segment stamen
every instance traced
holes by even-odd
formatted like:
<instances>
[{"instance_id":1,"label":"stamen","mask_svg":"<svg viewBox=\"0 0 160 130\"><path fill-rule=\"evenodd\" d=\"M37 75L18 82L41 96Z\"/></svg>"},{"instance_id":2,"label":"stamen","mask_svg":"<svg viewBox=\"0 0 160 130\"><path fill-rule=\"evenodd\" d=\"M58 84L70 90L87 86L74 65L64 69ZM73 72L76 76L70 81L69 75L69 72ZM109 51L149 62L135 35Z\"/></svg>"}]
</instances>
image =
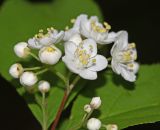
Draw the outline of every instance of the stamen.
<instances>
[{"instance_id":1,"label":"stamen","mask_svg":"<svg viewBox=\"0 0 160 130\"><path fill-rule=\"evenodd\" d=\"M104 22L104 27L105 25L106 30L110 30L111 28L111 26L106 22Z\"/></svg>"},{"instance_id":2,"label":"stamen","mask_svg":"<svg viewBox=\"0 0 160 130\"><path fill-rule=\"evenodd\" d=\"M71 23L75 23L76 19L71 19L70 23L71 21Z\"/></svg>"},{"instance_id":3,"label":"stamen","mask_svg":"<svg viewBox=\"0 0 160 130\"><path fill-rule=\"evenodd\" d=\"M47 52L53 52L57 50L51 47L48 47L46 48Z\"/></svg>"}]
</instances>

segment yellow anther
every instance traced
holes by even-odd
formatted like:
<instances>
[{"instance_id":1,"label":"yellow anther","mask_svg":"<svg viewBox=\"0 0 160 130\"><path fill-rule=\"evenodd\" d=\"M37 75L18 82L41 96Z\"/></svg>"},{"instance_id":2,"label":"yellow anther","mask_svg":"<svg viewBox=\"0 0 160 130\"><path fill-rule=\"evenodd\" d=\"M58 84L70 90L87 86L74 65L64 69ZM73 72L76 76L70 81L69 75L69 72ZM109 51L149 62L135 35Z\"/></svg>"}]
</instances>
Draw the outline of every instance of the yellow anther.
<instances>
[{"instance_id":1,"label":"yellow anther","mask_svg":"<svg viewBox=\"0 0 160 130\"><path fill-rule=\"evenodd\" d=\"M66 31L69 30L69 26L66 26L65 29Z\"/></svg>"},{"instance_id":2,"label":"yellow anther","mask_svg":"<svg viewBox=\"0 0 160 130\"><path fill-rule=\"evenodd\" d=\"M43 29L41 29L40 28L39 33L43 33Z\"/></svg>"},{"instance_id":3,"label":"yellow anther","mask_svg":"<svg viewBox=\"0 0 160 130\"><path fill-rule=\"evenodd\" d=\"M76 19L71 19L70 23L71 21L71 23L75 23Z\"/></svg>"},{"instance_id":4,"label":"yellow anther","mask_svg":"<svg viewBox=\"0 0 160 130\"><path fill-rule=\"evenodd\" d=\"M96 63L96 59L92 59L92 63Z\"/></svg>"},{"instance_id":5,"label":"yellow anther","mask_svg":"<svg viewBox=\"0 0 160 130\"><path fill-rule=\"evenodd\" d=\"M129 49L135 48L136 46L136 44L134 43L130 43L129 45Z\"/></svg>"},{"instance_id":6,"label":"yellow anther","mask_svg":"<svg viewBox=\"0 0 160 130\"><path fill-rule=\"evenodd\" d=\"M105 29L110 30L111 28L111 26L106 22L104 22Z\"/></svg>"},{"instance_id":7,"label":"yellow anther","mask_svg":"<svg viewBox=\"0 0 160 130\"><path fill-rule=\"evenodd\" d=\"M103 33L107 31L106 29L100 26L96 25L95 21L92 21L91 24L92 29L96 32L98 32Z\"/></svg>"},{"instance_id":8,"label":"yellow anther","mask_svg":"<svg viewBox=\"0 0 160 130\"><path fill-rule=\"evenodd\" d=\"M134 64L130 63L126 65L130 68L133 68L134 66Z\"/></svg>"},{"instance_id":9,"label":"yellow anther","mask_svg":"<svg viewBox=\"0 0 160 130\"><path fill-rule=\"evenodd\" d=\"M47 52L54 52L55 50L55 49L51 47L48 47L46 48Z\"/></svg>"}]
</instances>

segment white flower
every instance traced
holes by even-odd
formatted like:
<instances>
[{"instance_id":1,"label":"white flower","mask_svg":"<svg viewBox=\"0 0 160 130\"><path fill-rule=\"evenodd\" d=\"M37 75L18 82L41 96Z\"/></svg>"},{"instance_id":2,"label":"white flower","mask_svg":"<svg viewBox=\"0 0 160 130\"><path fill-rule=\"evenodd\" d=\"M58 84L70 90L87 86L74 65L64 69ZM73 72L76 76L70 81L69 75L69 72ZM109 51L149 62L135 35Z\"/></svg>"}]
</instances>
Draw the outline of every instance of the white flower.
<instances>
[{"instance_id":1,"label":"white flower","mask_svg":"<svg viewBox=\"0 0 160 130\"><path fill-rule=\"evenodd\" d=\"M50 87L50 83L46 81L40 81L38 85L38 88L40 92L45 93L49 91Z\"/></svg>"},{"instance_id":2,"label":"white flower","mask_svg":"<svg viewBox=\"0 0 160 130\"><path fill-rule=\"evenodd\" d=\"M57 63L61 57L62 53L61 52L58 48L53 45L49 46L46 46L40 49L39 53L39 57L41 62L47 64L51 64L52 65Z\"/></svg>"},{"instance_id":3,"label":"white flower","mask_svg":"<svg viewBox=\"0 0 160 130\"><path fill-rule=\"evenodd\" d=\"M100 120L95 118L92 118L88 120L87 125L88 130L99 130L101 126L101 121Z\"/></svg>"},{"instance_id":4,"label":"white flower","mask_svg":"<svg viewBox=\"0 0 160 130\"><path fill-rule=\"evenodd\" d=\"M28 56L30 49L26 46L28 46L28 44L24 42L21 42L17 44L14 46L14 51L17 56L21 58L24 58Z\"/></svg>"},{"instance_id":5,"label":"white flower","mask_svg":"<svg viewBox=\"0 0 160 130\"><path fill-rule=\"evenodd\" d=\"M59 32L55 29L51 27L51 28L46 29L49 31L45 34L44 35L43 30L40 30L38 34L37 34L32 38L28 40L28 45L30 48L39 49L45 46L52 45L50 44L55 44L59 42L63 39L64 35L64 31L61 31Z\"/></svg>"},{"instance_id":6,"label":"white flower","mask_svg":"<svg viewBox=\"0 0 160 130\"><path fill-rule=\"evenodd\" d=\"M90 103L91 108L96 109L98 109L99 108L101 104L101 100L100 97L93 97Z\"/></svg>"},{"instance_id":7,"label":"white flower","mask_svg":"<svg viewBox=\"0 0 160 130\"><path fill-rule=\"evenodd\" d=\"M88 104L87 103L84 107L84 111L88 113L90 113L92 109L90 105Z\"/></svg>"},{"instance_id":8,"label":"white flower","mask_svg":"<svg viewBox=\"0 0 160 130\"><path fill-rule=\"evenodd\" d=\"M15 78L19 78L19 77L23 72L23 68L21 64L17 63L16 63L12 65L9 70L10 75Z\"/></svg>"},{"instance_id":9,"label":"white flower","mask_svg":"<svg viewBox=\"0 0 160 130\"><path fill-rule=\"evenodd\" d=\"M32 86L38 81L37 76L32 72L24 72L20 77L20 82L22 85L31 87Z\"/></svg>"},{"instance_id":10,"label":"white flower","mask_svg":"<svg viewBox=\"0 0 160 130\"><path fill-rule=\"evenodd\" d=\"M71 39L70 37L70 41L66 42L65 45L65 55L62 59L63 61L72 72L78 74L83 78L86 79L93 80L97 78L97 71L100 71L106 68L108 64L108 62L106 58L104 56L97 54L97 45L95 41L91 39L87 39L82 41L82 40L79 34L75 34Z\"/></svg>"},{"instance_id":11,"label":"white flower","mask_svg":"<svg viewBox=\"0 0 160 130\"><path fill-rule=\"evenodd\" d=\"M79 33L80 33L80 25L81 21L82 21L87 18L87 15L83 14L82 14L79 16L74 20L73 18L72 21L74 21L74 24L72 28L66 31L65 30L65 35L63 39L64 41L68 41L74 34Z\"/></svg>"},{"instance_id":12,"label":"white flower","mask_svg":"<svg viewBox=\"0 0 160 130\"><path fill-rule=\"evenodd\" d=\"M137 52L135 47L135 43L128 44L128 33L125 31L121 31L117 33L117 38L111 50L112 59L111 63L113 71L118 74L123 76L122 77L126 80L132 82L136 80L136 74L139 68L139 64L134 61L137 59Z\"/></svg>"},{"instance_id":13,"label":"white flower","mask_svg":"<svg viewBox=\"0 0 160 130\"><path fill-rule=\"evenodd\" d=\"M115 124L110 124L106 126L107 130L118 130L118 126Z\"/></svg>"},{"instance_id":14,"label":"white flower","mask_svg":"<svg viewBox=\"0 0 160 130\"><path fill-rule=\"evenodd\" d=\"M81 20L80 25L80 33L85 37L94 39L97 43L102 44L108 44L114 41L116 36L116 33L113 32L109 33L109 31L111 28L111 26L106 22L103 23L105 24L101 24L99 21L97 16L91 16L89 20L87 17L87 14L86 17L83 18L83 20Z\"/></svg>"}]
</instances>

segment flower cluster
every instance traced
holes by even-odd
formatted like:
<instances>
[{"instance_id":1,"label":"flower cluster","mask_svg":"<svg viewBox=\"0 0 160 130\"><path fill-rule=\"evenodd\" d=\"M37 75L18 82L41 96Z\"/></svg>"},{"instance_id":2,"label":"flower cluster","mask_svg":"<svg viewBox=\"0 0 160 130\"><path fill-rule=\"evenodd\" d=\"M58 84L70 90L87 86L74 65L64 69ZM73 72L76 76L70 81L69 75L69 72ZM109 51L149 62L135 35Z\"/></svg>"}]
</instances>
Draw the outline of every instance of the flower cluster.
<instances>
[{"instance_id":1,"label":"flower cluster","mask_svg":"<svg viewBox=\"0 0 160 130\"><path fill-rule=\"evenodd\" d=\"M102 102L100 97L93 97L90 103L91 104L87 104L84 106L84 110L86 113L83 119L82 120L82 125L85 125L85 122L88 129L89 130L98 130L103 127L104 128L107 130L118 130L118 126L115 124L107 124L109 125L102 124L102 123L99 119L91 117L93 118L90 118L90 117L94 111L94 110L99 109L99 106L100 108Z\"/></svg>"},{"instance_id":2,"label":"flower cluster","mask_svg":"<svg viewBox=\"0 0 160 130\"><path fill-rule=\"evenodd\" d=\"M101 23L96 16L92 16L89 18L86 14L82 14L76 18L71 20L74 23L72 28L68 29L65 31L59 31L53 28L54 27L48 28L46 34L43 29L38 31L40 32L33 37L34 38L29 38L28 42L21 42L14 46L14 50L16 55L21 58L25 58L29 55L31 55L42 63L50 65L54 65L60 60L62 55L62 60L66 65L69 70L74 73L85 79L92 80L97 79L97 72L103 70L108 66L108 62L107 58L99 53L98 45L104 45L114 43L111 52L111 67L115 73L122 76L126 80L132 82L136 80L136 74L138 70L139 66L137 62L135 62L137 55L135 43L128 43L128 33L125 31L113 32L109 32L111 26L107 22ZM10 73L14 78L18 78L21 74L20 80L22 84L26 84L23 82L24 76L29 75L26 73L22 74L23 70L22 66L18 63L19 64L12 65L10 69ZM56 44L64 42L64 49L65 53L64 56L60 49L56 47ZM33 85L36 81L34 74L29 73L29 74L34 80L33 84L27 83L28 86ZM33 49L39 50L38 57L30 51Z\"/></svg>"}]
</instances>

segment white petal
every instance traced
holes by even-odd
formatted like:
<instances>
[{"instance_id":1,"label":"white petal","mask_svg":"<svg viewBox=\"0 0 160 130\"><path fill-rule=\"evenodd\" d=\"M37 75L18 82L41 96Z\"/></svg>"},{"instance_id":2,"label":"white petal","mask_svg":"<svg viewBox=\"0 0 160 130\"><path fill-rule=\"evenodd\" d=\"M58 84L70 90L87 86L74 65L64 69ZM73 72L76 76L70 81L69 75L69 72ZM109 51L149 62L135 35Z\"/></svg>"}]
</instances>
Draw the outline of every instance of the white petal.
<instances>
[{"instance_id":1,"label":"white petal","mask_svg":"<svg viewBox=\"0 0 160 130\"><path fill-rule=\"evenodd\" d=\"M71 60L74 60L70 57L65 56L61 58L63 59L62 60L66 65L70 71L77 74L80 73L81 70L77 68L76 67L75 63Z\"/></svg>"},{"instance_id":2,"label":"white petal","mask_svg":"<svg viewBox=\"0 0 160 130\"><path fill-rule=\"evenodd\" d=\"M115 43L116 45L117 43L117 48L120 50L124 50L128 45L128 33L125 31L121 31L117 33L117 37Z\"/></svg>"},{"instance_id":3,"label":"white petal","mask_svg":"<svg viewBox=\"0 0 160 130\"><path fill-rule=\"evenodd\" d=\"M133 67L133 72L136 74L138 72L139 68L139 64L136 62L134 62L133 65L134 69Z\"/></svg>"},{"instance_id":4,"label":"white petal","mask_svg":"<svg viewBox=\"0 0 160 130\"><path fill-rule=\"evenodd\" d=\"M68 40L72 42L73 42L77 45L79 45L82 41L82 39L80 35L79 34L75 34Z\"/></svg>"},{"instance_id":5,"label":"white petal","mask_svg":"<svg viewBox=\"0 0 160 130\"><path fill-rule=\"evenodd\" d=\"M80 31L83 36L89 38L91 38L90 34L91 32L91 25L89 20L87 19L83 19L85 20L81 21L80 27Z\"/></svg>"},{"instance_id":6,"label":"white petal","mask_svg":"<svg viewBox=\"0 0 160 130\"><path fill-rule=\"evenodd\" d=\"M74 44L76 43L70 42L65 42L64 45L65 50L65 54L68 56L69 55L74 55L75 52L77 48L78 47Z\"/></svg>"},{"instance_id":7,"label":"white petal","mask_svg":"<svg viewBox=\"0 0 160 130\"><path fill-rule=\"evenodd\" d=\"M128 81L133 82L136 80L136 75L132 72L122 67L121 70L121 74L124 79Z\"/></svg>"},{"instance_id":8,"label":"white petal","mask_svg":"<svg viewBox=\"0 0 160 130\"><path fill-rule=\"evenodd\" d=\"M90 80L94 80L97 79L97 72L94 72L87 69L83 70L82 70L79 75L83 78L86 79Z\"/></svg>"},{"instance_id":9,"label":"white petal","mask_svg":"<svg viewBox=\"0 0 160 130\"><path fill-rule=\"evenodd\" d=\"M111 33L108 33L108 35L106 39L102 42L104 44L108 44L114 42L116 38L117 34L118 33L113 32L109 32Z\"/></svg>"},{"instance_id":10,"label":"white petal","mask_svg":"<svg viewBox=\"0 0 160 130\"><path fill-rule=\"evenodd\" d=\"M92 39L87 39L83 41L83 45L84 49L88 52L87 53L91 55L91 57L94 57L97 53L97 46L96 42Z\"/></svg>"},{"instance_id":11,"label":"white petal","mask_svg":"<svg viewBox=\"0 0 160 130\"><path fill-rule=\"evenodd\" d=\"M121 67L118 62L116 62L113 58L111 62L112 69L115 73L120 74L121 68Z\"/></svg>"},{"instance_id":12,"label":"white petal","mask_svg":"<svg viewBox=\"0 0 160 130\"><path fill-rule=\"evenodd\" d=\"M76 32L78 31L73 28L72 28L66 31L65 32L63 39L64 41L68 41L71 37L77 33L78 33L80 32Z\"/></svg>"},{"instance_id":13,"label":"white petal","mask_svg":"<svg viewBox=\"0 0 160 130\"><path fill-rule=\"evenodd\" d=\"M52 36L52 39L53 43L57 43L61 41L63 39L64 35L64 31L60 31L59 33L54 36Z\"/></svg>"},{"instance_id":14,"label":"white petal","mask_svg":"<svg viewBox=\"0 0 160 130\"><path fill-rule=\"evenodd\" d=\"M86 19L87 19L88 16L85 14L81 14L81 15L77 17L73 27L75 30L79 32L80 25L81 21L82 21Z\"/></svg>"},{"instance_id":15,"label":"white petal","mask_svg":"<svg viewBox=\"0 0 160 130\"><path fill-rule=\"evenodd\" d=\"M28 46L31 48L36 49L40 49L42 47L42 43L41 45L35 38L30 38L28 41Z\"/></svg>"},{"instance_id":16,"label":"white petal","mask_svg":"<svg viewBox=\"0 0 160 130\"><path fill-rule=\"evenodd\" d=\"M95 65L92 66L88 68L89 70L94 71L100 71L106 68L108 64L108 63L107 59L103 56L102 55L98 55L95 57L96 61ZM92 59L91 58L91 60L92 60Z\"/></svg>"}]
</instances>

